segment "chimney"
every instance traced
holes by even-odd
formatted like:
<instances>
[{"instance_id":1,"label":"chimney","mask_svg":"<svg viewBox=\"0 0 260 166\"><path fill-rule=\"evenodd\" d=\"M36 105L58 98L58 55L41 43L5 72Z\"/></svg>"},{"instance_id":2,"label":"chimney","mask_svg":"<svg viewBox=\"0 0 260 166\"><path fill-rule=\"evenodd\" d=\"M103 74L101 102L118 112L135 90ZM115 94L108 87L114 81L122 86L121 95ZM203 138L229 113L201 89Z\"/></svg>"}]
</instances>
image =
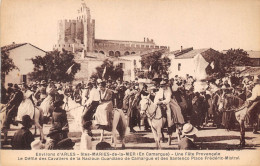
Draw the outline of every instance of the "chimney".
<instances>
[{"instance_id":1,"label":"chimney","mask_svg":"<svg viewBox=\"0 0 260 166\"><path fill-rule=\"evenodd\" d=\"M144 36L144 38L144 43L146 40Z\"/></svg>"},{"instance_id":2,"label":"chimney","mask_svg":"<svg viewBox=\"0 0 260 166\"><path fill-rule=\"evenodd\" d=\"M184 50L183 49L183 46L181 46L181 50L180 51Z\"/></svg>"}]
</instances>

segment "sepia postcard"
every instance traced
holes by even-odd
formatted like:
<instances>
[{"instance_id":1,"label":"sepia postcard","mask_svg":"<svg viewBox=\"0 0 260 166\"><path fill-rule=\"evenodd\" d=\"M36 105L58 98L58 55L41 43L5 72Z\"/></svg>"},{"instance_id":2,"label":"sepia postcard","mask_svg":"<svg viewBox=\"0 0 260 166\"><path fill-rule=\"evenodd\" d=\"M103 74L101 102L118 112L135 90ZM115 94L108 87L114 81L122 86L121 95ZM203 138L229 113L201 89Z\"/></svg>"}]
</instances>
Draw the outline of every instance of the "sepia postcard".
<instances>
[{"instance_id":1,"label":"sepia postcard","mask_svg":"<svg viewBox=\"0 0 260 166\"><path fill-rule=\"evenodd\" d=\"M260 165L260 0L85 0L1 0L0 30L1 60L1 96L0 113L1 129L0 160L1 166L27 165L46 165L50 166L69 165L187 165L226 165L249 166Z\"/></svg>"}]
</instances>

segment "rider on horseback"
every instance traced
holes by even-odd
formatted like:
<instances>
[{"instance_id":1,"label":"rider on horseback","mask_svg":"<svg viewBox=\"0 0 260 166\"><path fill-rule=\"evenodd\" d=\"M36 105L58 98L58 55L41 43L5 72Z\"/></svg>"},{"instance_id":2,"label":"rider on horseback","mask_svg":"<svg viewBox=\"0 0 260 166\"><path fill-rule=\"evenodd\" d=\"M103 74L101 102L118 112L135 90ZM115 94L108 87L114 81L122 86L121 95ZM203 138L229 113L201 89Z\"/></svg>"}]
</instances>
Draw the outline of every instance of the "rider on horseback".
<instances>
[{"instance_id":1,"label":"rider on horseback","mask_svg":"<svg viewBox=\"0 0 260 166\"><path fill-rule=\"evenodd\" d=\"M90 85L89 87L90 89L89 98L84 105L85 105L85 109L82 116L82 122L83 128L87 128L88 129L88 133L91 137L92 134L90 129L92 124L91 119L92 121L93 116L95 113L100 101L100 94L97 88L95 88L93 84L88 84Z\"/></svg>"},{"instance_id":2,"label":"rider on horseback","mask_svg":"<svg viewBox=\"0 0 260 166\"><path fill-rule=\"evenodd\" d=\"M258 78L256 79L254 79L253 83L255 84L254 88L252 90L252 95L251 97L247 99L248 104L249 102L248 109L248 113L250 116L251 122L252 120L253 128L253 133L255 134L257 133L258 117L258 109L256 109L260 107L260 79Z\"/></svg>"},{"instance_id":3,"label":"rider on horseback","mask_svg":"<svg viewBox=\"0 0 260 166\"><path fill-rule=\"evenodd\" d=\"M172 94L170 89L168 87L165 80L162 80L160 83L160 88L158 92L156 94L154 99L154 103L160 106L162 113L162 117L167 119L168 127L168 134L172 133L171 132L171 127L173 124L173 122L171 116L171 111L169 103L170 103L171 97Z\"/></svg>"}]
</instances>

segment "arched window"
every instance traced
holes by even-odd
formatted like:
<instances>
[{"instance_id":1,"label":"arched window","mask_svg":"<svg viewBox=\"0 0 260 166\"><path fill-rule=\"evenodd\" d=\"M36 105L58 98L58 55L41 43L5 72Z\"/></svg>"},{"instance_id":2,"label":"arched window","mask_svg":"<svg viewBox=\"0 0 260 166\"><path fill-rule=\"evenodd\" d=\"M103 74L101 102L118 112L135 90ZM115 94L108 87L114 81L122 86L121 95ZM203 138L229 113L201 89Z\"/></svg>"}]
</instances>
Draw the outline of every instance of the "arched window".
<instances>
[{"instance_id":1,"label":"arched window","mask_svg":"<svg viewBox=\"0 0 260 166\"><path fill-rule=\"evenodd\" d=\"M127 50L124 54L125 55L129 55L130 54Z\"/></svg>"},{"instance_id":2,"label":"arched window","mask_svg":"<svg viewBox=\"0 0 260 166\"><path fill-rule=\"evenodd\" d=\"M114 56L114 51L109 51L109 56Z\"/></svg>"},{"instance_id":3,"label":"arched window","mask_svg":"<svg viewBox=\"0 0 260 166\"><path fill-rule=\"evenodd\" d=\"M96 53L98 53L98 51L96 50L93 51Z\"/></svg>"},{"instance_id":4,"label":"arched window","mask_svg":"<svg viewBox=\"0 0 260 166\"><path fill-rule=\"evenodd\" d=\"M135 54L135 52L131 52L131 54Z\"/></svg>"},{"instance_id":5,"label":"arched window","mask_svg":"<svg viewBox=\"0 0 260 166\"><path fill-rule=\"evenodd\" d=\"M104 51L99 51L99 53L104 54Z\"/></svg>"},{"instance_id":6,"label":"arched window","mask_svg":"<svg viewBox=\"0 0 260 166\"><path fill-rule=\"evenodd\" d=\"M120 57L120 52L118 51L116 51L115 54L116 57Z\"/></svg>"}]
</instances>

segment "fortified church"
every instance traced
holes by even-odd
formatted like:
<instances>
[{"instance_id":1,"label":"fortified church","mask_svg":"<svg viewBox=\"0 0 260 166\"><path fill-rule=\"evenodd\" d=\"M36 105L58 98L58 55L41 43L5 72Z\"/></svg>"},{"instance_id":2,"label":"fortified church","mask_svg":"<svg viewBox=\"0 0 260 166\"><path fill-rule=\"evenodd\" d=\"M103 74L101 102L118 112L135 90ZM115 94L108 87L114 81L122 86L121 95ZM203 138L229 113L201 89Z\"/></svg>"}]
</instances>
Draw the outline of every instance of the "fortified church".
<instances>
[{"instance_id":1,"label":"fortified church","mask_svg":"<svg viewBox=\"0 0 260 166\"><path fill-rule=\"evenodd\" d=\"M118 65L122 66L124 73L123 79L128 81L133 80L136 78L135 70L142 70L141 64L140 60L142 55L161 50L169 51L169 47L165 46L160 46L156 45L153 39L144 38L144 41L131 41L111 40L95 39L95 20L91 18L90 9L86 5L83 0L80 7L77 12L78 16L75 20L62 20L58 21L58 40L57 44L55 44L53 49L61 51L64 49L73 52L75 55L76 61L81 64L81 70L76 74L75 78L76 82L87 81L94 72L96 72L96 67L101 65L106 58L112 61L114 65Z\"/></svg>"},{"instance_id":2,"label":"fortified church","mask_svg":"<svg viewBox=\"0 0 260 166\"><path fill-rule=\"evenodd\" d=\"M91 18L90 9L86 5L84 1L81 4L81 6L78 10L78 17L74 20L60 20L58 23L58 43L54 45L54 49L58 49L60 51L63 49L74 52L88 52L99 53L104 54L108 56L115 56L117 57L141 53L148 51L153 51L161 49L170 49L165 46L157 46L152 38L150 41L147 37L142 41L131 41L109 40L95 39L95 20Z\"/></svg>"}]
</instances>

